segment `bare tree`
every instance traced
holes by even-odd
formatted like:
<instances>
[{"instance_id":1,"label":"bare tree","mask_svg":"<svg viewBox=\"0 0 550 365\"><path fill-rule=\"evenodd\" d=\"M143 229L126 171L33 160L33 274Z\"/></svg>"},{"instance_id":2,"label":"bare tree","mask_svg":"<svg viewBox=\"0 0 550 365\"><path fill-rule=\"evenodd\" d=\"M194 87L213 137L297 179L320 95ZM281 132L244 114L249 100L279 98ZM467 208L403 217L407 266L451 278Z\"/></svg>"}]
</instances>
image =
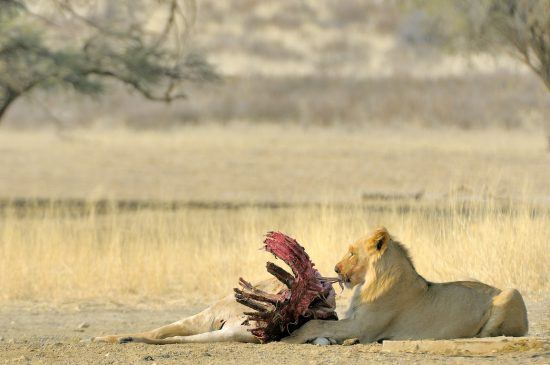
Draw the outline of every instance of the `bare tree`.
<instances>
[{"instance_id":1,"label":"bare tree","mask_svg":"<svg viewBox=\"0 0 550 365\"><path fill-rule=\"evenodd\" d=\"M35 89L70 88L77 92L85 94L99 94L105 90L108 79L121 82L147 99L166 102L186 97L183 87L186 82L200 82L217 80L218 76L204 58L186 48L187 35L194 18L195 5L193 1L173 0L123 1L102 0L92 1L50 0L46 1L0 0L0 121L14 101Z\"/></svg>"},{"instance_id":2,"label":"bare tree","mask_svg":"<svg viewBox=\"0 0 550 365\"><path fill-rule=\"evenodd\" d=\"M540 77L550 93L550 1L544 0L492 0L488 9L485 27L492 31L502 40L504 44L513 47L515 55L531 69L534 73Z\"/></svg>"},{"instance_id":3,"label":"bare tree","mask_svg":"<svg viewBox=\"0 0 550 365\"><path fill-rule=\"evenodd\" d=\"M445 30L445 44L450 45L450 49L485 50L494 50L507 52L528 66L539 78L550 93L550 0L450 0L444 1L416 0L407 4L413 10L420 9L430 14L430 21L438 20L438 24ZM548 147L550 150L550 116L543 116L548 140Z\"/></svg>"},{"instance_id":4,"label":"bare tree","mask_svg":"<svg viewBox=\"0 0 550 365\"><path fill-rule=\"evenodd\" d=\"M513 48L513 53L534 72L544 83L550 94L550 1L546 0L492 0L488 8L485 26L489 31L493 31L497 38L501 40L503 45ZM547 146L550 151L550 116L546 116L545 125L547 136Z\"/></svg>"}]
</instances>

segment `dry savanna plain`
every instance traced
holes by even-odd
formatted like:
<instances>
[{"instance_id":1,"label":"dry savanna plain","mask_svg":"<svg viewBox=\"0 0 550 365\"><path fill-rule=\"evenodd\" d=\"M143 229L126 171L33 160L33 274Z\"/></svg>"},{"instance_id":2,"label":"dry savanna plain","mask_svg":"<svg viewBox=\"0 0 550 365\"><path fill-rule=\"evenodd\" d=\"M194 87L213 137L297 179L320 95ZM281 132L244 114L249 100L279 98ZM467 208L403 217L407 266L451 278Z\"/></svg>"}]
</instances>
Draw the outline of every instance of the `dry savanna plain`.
<instances>
[{"instance_id":1,"label":"dry savanna plain","mask_svg":"<svg viewBox=\"0 0 550 365\"><path fill-rule=\"evenodd\" d=\"M140 363L144 364L207 363L375 363L550 363L550 280L550 156L542 133L525 131L382 128L332 128L235 124L224 126L189 126L165 132L98 131L30 132L4 131L0 136L0 363ZM166 324L204 308L208 303L231 292L240 276L256 280L266 277L264 264L270 257L259 249L265 232L277 229L299 239L323 274L330 276L335 263L353 240L382 224L410 249L418 272L432 281L475 279L503 288L517 287L526 299L530 320L530 336L542 338L541 342L478 355L456 350L444 353L388 352L380 344L345 346L218 344L153 346L96 344L84 341L101 334L142 330ZM346 290L339 294L339 309L343 308L350 293Z\"/></svg>"}]
</instances>

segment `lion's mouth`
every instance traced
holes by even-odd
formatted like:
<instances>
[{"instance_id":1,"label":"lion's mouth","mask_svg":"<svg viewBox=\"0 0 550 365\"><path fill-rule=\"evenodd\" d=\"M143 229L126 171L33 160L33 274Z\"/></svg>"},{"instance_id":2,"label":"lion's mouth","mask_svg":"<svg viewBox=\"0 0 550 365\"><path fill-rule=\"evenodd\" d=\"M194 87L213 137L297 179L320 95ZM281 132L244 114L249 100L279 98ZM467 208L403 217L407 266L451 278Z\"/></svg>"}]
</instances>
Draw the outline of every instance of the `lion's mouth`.
<instances>
[{"instance_id":1,"label":"lion's mouth","mask_svg":"<svg viewBox=\"0 0 550 365\"><path fill-rule=\"evenodd\" d=\"M340 278L340 283L344 284L345 287L349 289L350 288L352 287L352 281L350 276L340 274L339 276L338 274L339 280Z\"/></svg>"},{"instance_id":2,"label":"lion's mouth","mask_svg":"<svg viewBox=\"0 0 550 365\"><path fill-rule=\"evenodd\" d=\"M338 277L340 281L341 282L345 284L350 284L351 282L351 278L349 276L340 274L339 276L338 274Z\"/></svg>"}]
</instances>

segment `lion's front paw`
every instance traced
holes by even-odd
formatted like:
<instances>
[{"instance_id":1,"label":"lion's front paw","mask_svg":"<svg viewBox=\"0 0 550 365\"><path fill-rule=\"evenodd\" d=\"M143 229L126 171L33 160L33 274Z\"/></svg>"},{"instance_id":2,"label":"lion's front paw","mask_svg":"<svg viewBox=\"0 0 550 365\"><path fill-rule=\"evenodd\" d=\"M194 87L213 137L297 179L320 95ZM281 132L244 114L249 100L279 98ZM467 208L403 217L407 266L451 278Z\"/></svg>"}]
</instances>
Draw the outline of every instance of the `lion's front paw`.
<instances>
[{"instance_id":1,"label":"lion's front paw","mask_svg":"<svg viewBox=\"0 0 550 365\"><path fill-rule=\"evenodd\" d=\"M324 346L335 345L336 343L335 339L322 337L318 337L308 342L309 343L320 346Z\"/></svg>"}]
</instances>

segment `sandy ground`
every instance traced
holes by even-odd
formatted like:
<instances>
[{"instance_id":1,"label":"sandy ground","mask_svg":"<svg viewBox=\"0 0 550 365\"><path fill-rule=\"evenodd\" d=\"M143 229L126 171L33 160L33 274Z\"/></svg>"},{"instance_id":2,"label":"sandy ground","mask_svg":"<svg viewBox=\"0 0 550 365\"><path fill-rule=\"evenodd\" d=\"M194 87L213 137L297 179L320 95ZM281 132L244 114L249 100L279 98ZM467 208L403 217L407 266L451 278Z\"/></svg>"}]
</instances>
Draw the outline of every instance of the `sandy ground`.
<instances>
[{"instance_id":1,"label":"sandy ground","mask_svg":"<svg viewBox=\"0 0 550 365\"><path fill-rule=\"evenodd\" d=\"M0 311L0 363L43 364L57 363L100 364L170 364L193 363L203 364L228 363L248 364L267 363L346 364L372 363L383 364L406 363L466 363L477 364L496 363L500 364L525 363L550 364L550 348L518 352L496 353L480 356L420 354L416 353L389 353L382 351L382 345L329 346L321 347L310 345L287 345L279 343L260 345L234 343L173 345L157 346L138 344L115 345L80 342L96 335L149 329L168 323L200 310L204 306L193 306L164 308L139 308L129 309L119 305L66 305L57 309L32 306L28 304L4 306ZM530 324L530 335L550 339L550 298L536 300L528 298L528 305ZM78 328L83 322L90 326L84 328Z\"/></svg>"}]
</instances>

